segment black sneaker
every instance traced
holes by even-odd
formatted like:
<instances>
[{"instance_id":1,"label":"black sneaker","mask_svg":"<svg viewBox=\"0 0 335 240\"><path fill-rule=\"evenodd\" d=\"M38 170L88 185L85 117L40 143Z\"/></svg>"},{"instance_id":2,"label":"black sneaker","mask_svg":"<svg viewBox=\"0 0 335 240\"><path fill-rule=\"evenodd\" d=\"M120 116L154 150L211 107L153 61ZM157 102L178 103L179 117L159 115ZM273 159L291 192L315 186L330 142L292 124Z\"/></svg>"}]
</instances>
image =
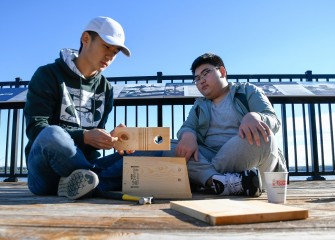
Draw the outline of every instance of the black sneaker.
<instances>
[{"instance_id":1,"label":"black sneaker","mask_svg":"<svg viewBox=\"0 0 335 240\"><path fill-rule=\"evenodd\" d=\"M81 197L82 197L90 192L94 189L95 189L99 182L98 176L93 172L89 170L79 169L74 171L67 177L61 177L58 187L58 196L63 196L67 197L71 199L77 199Z\"/></svg>"},{"instance_id":2,"label":"black sneaker","mask_svg":"<svg viewBox=\"0 0 335 240\"><path fill-rule=\"evenodd\" d=\"M227 173L220 175L215 175L212 177L214 189L217 194L222 195L242 195L254 197L259 197L262 193L262 183L258 168L254 168L249 170L238 173Z\"/></svg>"}]
</instances>

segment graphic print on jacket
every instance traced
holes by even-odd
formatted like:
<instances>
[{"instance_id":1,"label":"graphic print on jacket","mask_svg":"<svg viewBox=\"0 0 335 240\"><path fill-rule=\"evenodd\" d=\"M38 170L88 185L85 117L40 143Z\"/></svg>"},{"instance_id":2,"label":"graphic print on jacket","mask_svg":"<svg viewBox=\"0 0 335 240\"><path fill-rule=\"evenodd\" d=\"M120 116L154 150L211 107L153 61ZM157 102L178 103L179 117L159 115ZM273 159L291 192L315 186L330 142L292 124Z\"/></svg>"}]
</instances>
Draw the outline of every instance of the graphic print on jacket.
<instances>
[{"instance_id":1,"label":"graphic print on jacket","mask_svg":"<svg viewBox=\"0 0 335 240\"><path fill-rule=\"evenodd\" d=\"M76 124L82 127L97 127L101 119L104 110L105 96L104 92L99 94L82 90L76 88L64 87L63 92L63 96L61 109L60 120L65 122L72 123L71 125Z\"/></svg>"}]
</instances>

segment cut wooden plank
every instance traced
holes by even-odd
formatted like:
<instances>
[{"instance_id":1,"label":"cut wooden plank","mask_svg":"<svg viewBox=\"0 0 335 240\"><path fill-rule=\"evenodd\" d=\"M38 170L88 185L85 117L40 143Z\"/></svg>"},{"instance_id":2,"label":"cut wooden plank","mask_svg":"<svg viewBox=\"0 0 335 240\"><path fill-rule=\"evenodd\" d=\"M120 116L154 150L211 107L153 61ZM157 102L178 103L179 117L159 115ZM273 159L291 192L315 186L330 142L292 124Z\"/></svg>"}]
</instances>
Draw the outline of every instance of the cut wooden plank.
<instances>
[{"instance_id":1,"label":"cut wooden plank","mask_svg":"<svg viewBox=\"0 0 335 240\"><path fill-rule=\"evenodd\" d=\"M115 134L121 141L116 142L115 147L116 149L125 150L170 150L170 127L115 127Z\"/></svg>"},{"instance_id":2,"label":"cut wooden plank","mask_svg":"<svg viewBox=\"0 0 335 240\"><path fill-rule=\"evenodd\" d=\"M170 208L195 218L213 225L236 224L249 223L270 222L274 221L295 220L308 218L308 210L290 206L270 203L254 200L240 200L219 199L215 200L172 201L170 201Z\"/></svg>"},{"instance_id":3,"label":"cut wooden plank","mask_svg":"<svg viewBox=\"0 0 335 240\"><path fill-rule=\"evenodd\" d=\"M187 199L192 198L187 170L186 166L186 162L184 158L172 157L138 157L124 156L123 173L123 185L122 191L127 194L146 197L151 196L162 199Z\"/></svg>"}]
</instances>

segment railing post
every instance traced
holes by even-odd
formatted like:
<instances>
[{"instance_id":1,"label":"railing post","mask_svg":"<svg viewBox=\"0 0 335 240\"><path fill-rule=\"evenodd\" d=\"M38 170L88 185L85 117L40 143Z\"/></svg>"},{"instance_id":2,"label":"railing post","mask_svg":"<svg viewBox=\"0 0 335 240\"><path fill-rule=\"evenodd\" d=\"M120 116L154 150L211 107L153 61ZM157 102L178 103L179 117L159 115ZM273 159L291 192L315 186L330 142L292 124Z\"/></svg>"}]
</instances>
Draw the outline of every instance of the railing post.
<instances>
[{"instance_id":1,"label":"railing post","mask_svg":"<svg viewBox=\"0 0 335 240\"><path fill-rule=\"evenodd\" d=\"M158 127L162 127L163 125L163 116L162 105L158 103L157 106L157 121ZM157 72L157 83L162 83L162 74L163 76L162 72Z\"/></svg>"},{"instance_id":2,"label":"railing post","mask_svg":"<svg viewBox=\"0 0 335 240\"><path fill-rule=\"evenodd\" d=\"M316 123L315 108L315 104L308 104L309 118L309 123L311 131L310 134L311 155L312 158L313 170L312 176L308 177L307 180L325 180L325 178L319 175L319 169L318 153L317 138ZM307 82L311 82L313 81L312 76L312 72L313 71L309 70L305 72Z\"/></svg>"},{"instance_id":3,"label":"railing post","mask_svg":"<svg viewBox=\"0 0 335 240\"><path fill-rule=\"evenodd\" d=\"M282 125L283 143L283 153L286 160L286 164L288 171L289 169L289 162L288 145L288 141L287 124L287 123L286 105L282 104L281 108L282 120Z\"/></svg>"},{"instance_id":4,"label":"railing post","mask_svg":"<svg viewBox=\"0 0 335 240\"><path fill-rule=\"evenodd\" d=\"M13 112L13 118L12 133L11 150L10 169L10 173L9 177L4 180L4 182L17 182L18 178L16 177L17 165L18 148L19 130L20 114L20 110L18 109L14 109ZM15 88L19 88L20 86L21 78L15 78Z\"/></svg>"}]
</instances>

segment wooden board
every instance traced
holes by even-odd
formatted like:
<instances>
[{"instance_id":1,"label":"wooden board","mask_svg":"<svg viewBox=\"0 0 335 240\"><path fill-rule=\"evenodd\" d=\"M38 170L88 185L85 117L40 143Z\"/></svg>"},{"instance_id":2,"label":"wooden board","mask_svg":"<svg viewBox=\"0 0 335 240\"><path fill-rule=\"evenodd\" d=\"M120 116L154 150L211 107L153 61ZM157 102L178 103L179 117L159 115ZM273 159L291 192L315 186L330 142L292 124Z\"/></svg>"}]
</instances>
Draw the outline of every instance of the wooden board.
<instances>
[{"instance_id":1,"label":"wooden board","mask_svg":"<svg viewBox=\"0 0 335 240\"><path fill-rule=\"evenodd\" d=\"M192 198L186 164L185 158L169 157L138 157L124 156L123 173L123 177L122 192L126 194L146 197L151 196L162 199L187 199Z\"/></svg>"},{"instance_id":2,"label":"wooden board","mask_svg":"<svg viewBox=\"0 0 335 240\"><path fill-rule=\"evenodd\" d=\"M290 206L270 203L254 200L241 200L220 199L216 200L204 200L182 201L170 201L170 208L210 224L211 225L237 224L248 223L271 222L275 221L294 220L308 218L308 210Z\"/></svg>"},{"instance_id":3,"label":"wooden board","mask_svg":"<svg viewBox=\"0 0 335 240\"><path fill-rule=\"evenodd\" d=\"M116 149L129 150L170 150L170 127L118 127L114 130L116 135L122 141L118 141L115 146Z\"/></svg>"}]
</instances>

